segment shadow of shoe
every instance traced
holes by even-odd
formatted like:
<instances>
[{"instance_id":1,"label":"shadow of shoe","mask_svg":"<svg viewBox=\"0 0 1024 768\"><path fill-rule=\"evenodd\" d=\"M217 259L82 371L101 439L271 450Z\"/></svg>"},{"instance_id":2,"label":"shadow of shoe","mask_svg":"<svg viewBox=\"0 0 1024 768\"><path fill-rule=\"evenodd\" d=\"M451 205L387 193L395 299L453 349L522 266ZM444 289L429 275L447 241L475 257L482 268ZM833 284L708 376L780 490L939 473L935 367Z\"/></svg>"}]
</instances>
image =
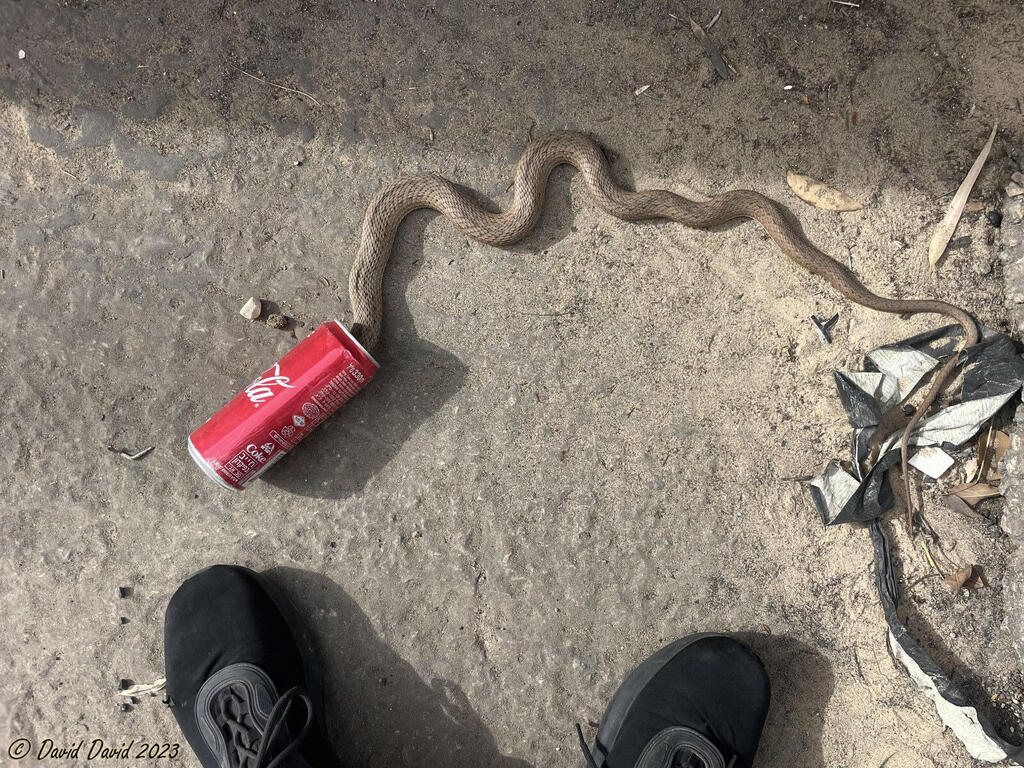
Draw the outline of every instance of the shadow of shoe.
<instances>
[{"instance_id":1,"label":"shadow of shoe","mask_svg":"<svg viewBox=\"0 0 1024 768\"><path fill-rule=\"evenodd\" d=\"M742 633L736 637L751 647L762 659L771 680L772 700L755 763L759 768L825 768L822 746L823 712L834 689L834 679L828 660L808 643L788 636Z\"/></svg>"},{"instance_id":2,"label":"shadow of shoe","mask_svg":"<svg viewBox=\"0 0 1024 768\"><path fill-rule=\"evenodd\" d=\"M291 600L308 625L320 650L320 662L325 676L327 720L332 742L345 765L369 768L403 766L414 768L530 768L528 763L502 755L489 731L472 709L465 694L451 680L423 680L412 667L383 643L358 605L339 585L319 573L280 566L263 574Z\"/></svg>"}]
</instances>

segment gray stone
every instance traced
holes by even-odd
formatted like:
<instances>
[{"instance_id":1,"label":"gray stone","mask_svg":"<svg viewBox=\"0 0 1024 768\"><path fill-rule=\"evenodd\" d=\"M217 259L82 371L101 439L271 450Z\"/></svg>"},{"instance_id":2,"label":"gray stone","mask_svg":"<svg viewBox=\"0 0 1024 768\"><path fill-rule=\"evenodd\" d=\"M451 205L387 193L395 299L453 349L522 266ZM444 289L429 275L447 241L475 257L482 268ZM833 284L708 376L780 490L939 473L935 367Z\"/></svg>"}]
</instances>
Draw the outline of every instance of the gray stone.
<instances>
[{"instance_id":1,"label":"gray stone","mask_svg":"<svg viewBox=\"0 0 1024 768\"><path fill-rule=\"evenodd\" d=\"M1010 445L1003 457L1002 470L1001 490L1006 500L1006 507L1001 522L1001 527L1009 534L1015 536L1024 536L1024 447L1024 436L1019 429L1014 429L1011 435ZM1014 420L1016 424L1021 424L1024 419L1024 405L1017 409Z\"/></svg>"},{"instance_id":2,"label":"gray stone","mask_svg":"<svg viewBox=\"0 0 1024 768\"><path fill-rule=\"evenodd\" d=\"M239 311L242 316L248 320L253 321L259 318L262 312L262 303L260 299L251 296Z\"/></svg>"},{"instance_id":3,"label":"gray stone","mask_svg":"<svg viewBox=\"0 0 1024 768\"><path fill-rule=\"evenodd\" d=\"M1024 216L1024 197L1006 197L1003 208L1003 219L999 234L1004 270L1005 295L1017 327L1024 327ZM1000 523L1003 530L1020 544L1024 544L1024 406L1018 408L1010 433L1011 441L1003 460L1000 489L1005 498L1006 507ZM1018 546L1007 567L1003 597L1007 627L1018 655L1024 663L1024 546ZM1019 172L1014 174L1015 179L1020 176Z\"/></svg>"}]
</instances>

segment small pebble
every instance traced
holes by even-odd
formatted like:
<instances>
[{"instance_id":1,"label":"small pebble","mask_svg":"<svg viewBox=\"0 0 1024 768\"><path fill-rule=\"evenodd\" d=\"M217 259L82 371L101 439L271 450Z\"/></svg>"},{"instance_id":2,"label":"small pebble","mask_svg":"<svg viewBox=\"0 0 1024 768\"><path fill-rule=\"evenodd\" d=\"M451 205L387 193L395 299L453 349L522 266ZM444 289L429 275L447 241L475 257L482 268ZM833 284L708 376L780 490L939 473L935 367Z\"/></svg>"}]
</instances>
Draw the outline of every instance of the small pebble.
<instances>
[{"instance_id":1,"label":"small pebble","mask_svg":"<svg viewBox=\"0 0 1024 768\"><path fill-rule=\"evenodd\" d=\"M120 624L124 625L129 623L129 618L124 616L121 616L119 620Z\"/></svg>"},{"instance_id":2,"label":"small pebble","mask_svg":"<svg viewBox=\"0 0 1024 768\"><path fill-rule=\"evenodd\" d=\"M133 681L130 679L122 678L119 682L118 690L123 691L133 686Z\"/></svg>"},{"instance_id":3,"label":"small pebble","mask_svg":"<svg viewBox=\"0 0 1024 768\"><path fill-rule=\"evenodd\" d=\"M26 52L22 49L21 48L18 52L18 56L19 60L22 60L26 58Z\"/></svg>"},{"instance_id":4,"label":"small pebble","mask_svg":"<svg viewBox=\"0 0 1024 768\"><path fill-rule=\"evenodd\" d=\"M903 412L905 416L910 416L915 412L915 407L911 404L908 403L903 406Z\"/></svg>"},{"instance_id":5,"label":"small pebble","mask_svg":"<svg viewBox=\"0 0 1024 768\"><path fill-rule=\"evenodd\" d=\"M120 599L126 599L132 595L132 588L129 586L122 586L118 588L118 595Z\"/></svg>"},{"instance_id":6,"label":"small pebble","mask_svg":"<svg viewBox=\"0 0 1024 768\"><path fill-rule=\"evenodd\" d=\"M277 329L285 329L288 325L288 319L286 316L278 314L270 314L266 321L268 326Z\"/></svg>"},{"instance_id":7,"label":"small pebble","mask_svg":"<svg viewBox=\"0 0 1024 768\"><path fill-rule=\"evenodd\" d=\"M259 318L262 313L262 304L261 300L251 296L239 311L239 314L250 321L254 321Z\"/></svg>"},{"instance_id":8,"label":"small pebble","mask_svg":"<svg viewBox=\"0 0 1024 768\"><path fill-rule=\"evenodd\" d=\"M1001 225L1003 217L1002 213L999 211L990 211L986 213L986 218L990 224L994 227L999 228Z\"/></svg>"},{"instance_id":9,"label":"small pebble","mask_svg":"<svg viewBox=\"0 0 1024 768\"><path fill-rule=\"evenodd\" d=\"M123 702L120 706L120 712L131 712L133 708L131 704L127 702Z\"/></svg>"}]
</instances>

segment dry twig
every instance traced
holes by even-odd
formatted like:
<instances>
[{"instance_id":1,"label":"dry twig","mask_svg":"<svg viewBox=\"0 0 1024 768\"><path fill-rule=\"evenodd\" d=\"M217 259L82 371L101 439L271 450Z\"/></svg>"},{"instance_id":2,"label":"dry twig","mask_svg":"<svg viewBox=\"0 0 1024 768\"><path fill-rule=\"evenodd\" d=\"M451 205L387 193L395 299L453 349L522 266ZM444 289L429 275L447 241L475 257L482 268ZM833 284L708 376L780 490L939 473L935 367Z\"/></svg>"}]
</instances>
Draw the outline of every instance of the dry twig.
<instances>
[{"instance_id":1,"label":"dry twig","mask_svg":"<svg viewBox=\"0 0 1024 768\"><path fill-rule=\"evenodd\" d=\"M310 94L301 90L278 84L250 73L236 66L235 68L241 73L246 76L257 81L285 91L293 93L307 98L311 101L318 107L322 107L322 103Z\"/></svg>"}]
</instances>

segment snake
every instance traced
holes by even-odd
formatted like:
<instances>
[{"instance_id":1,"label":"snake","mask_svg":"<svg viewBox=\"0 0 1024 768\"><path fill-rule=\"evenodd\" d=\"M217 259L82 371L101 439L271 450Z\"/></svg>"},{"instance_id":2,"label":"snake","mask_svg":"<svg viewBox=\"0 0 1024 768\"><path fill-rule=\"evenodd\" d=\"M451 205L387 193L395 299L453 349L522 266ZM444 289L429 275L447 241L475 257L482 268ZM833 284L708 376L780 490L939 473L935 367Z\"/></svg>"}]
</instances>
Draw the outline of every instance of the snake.
<instances>
[{"instance_id":1,"label":"snake","mask_svg":"<svg viewBox=\"0 0 1024 768\"><path fill-rule=\"evenodd\" d=\"M789 260L821 279L847 300L875 311L900 315L931 314L947 317L963 329L961 352L978 343L979 329L971 313L943 300L894 298L874 293L847 267L812 244L787 209L774 200L753 190L732 189L705 201L695 201L664 189L629 190L616 183L603 150L595 140L583 133L565 131L548 134L529 141L515 167L512 203L502 211L489 210L467 189L433 173L403 174L389 183L372 199L363 218L360 242L349 276L349 291L353 317L351 332L364 347L373 351L381 341L383 317L383 279L397 232L405 216L418 209L433 209L444 215L463 235L490 246L507 246L520 240L532 230L541 215L550 173L563 163L576 168L596 206L612 216L627 221L664 219L698 230L709 230L738 219L751 219L759 224ZM910 435L930 407L936 402L959 362L960 354L954 352L932 379L932 384L904 428L900 444L908 524L913 531L914 517L908 461Z\"/></svg>"}]
</instances>

